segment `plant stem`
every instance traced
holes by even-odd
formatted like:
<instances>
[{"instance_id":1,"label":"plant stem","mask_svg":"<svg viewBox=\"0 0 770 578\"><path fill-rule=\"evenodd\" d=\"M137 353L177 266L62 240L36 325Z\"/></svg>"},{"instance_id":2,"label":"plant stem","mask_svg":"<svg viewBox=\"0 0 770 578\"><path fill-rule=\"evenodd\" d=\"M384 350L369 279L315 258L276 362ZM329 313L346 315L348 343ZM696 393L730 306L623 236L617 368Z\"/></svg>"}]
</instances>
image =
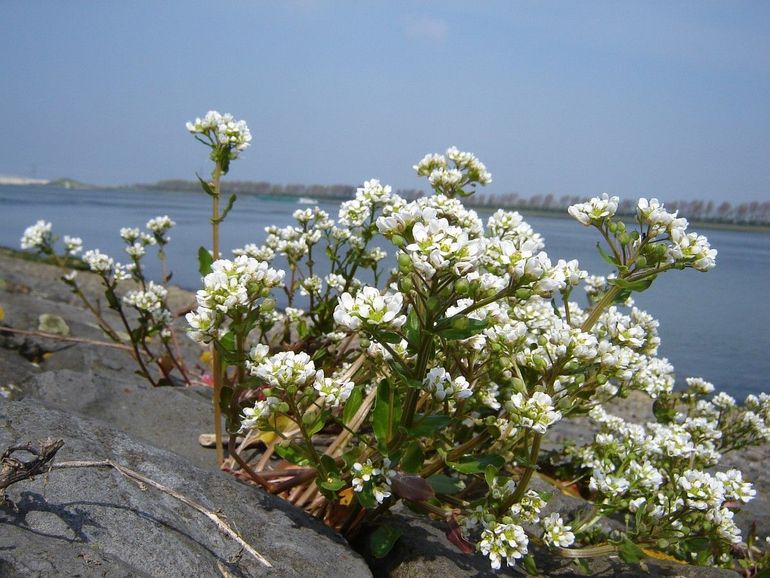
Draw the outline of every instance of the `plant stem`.
<instances>
[{"instance_id":1,"label":"plant stem","mask_svg":"<svg viewBox=\"0 0 770 578\"><path fill-rule=\"evenodd\" d=\"M224 456L221 407L221 395L223 375L221 355L212 343L213 395L214 429L217 464L221 466L224 460ZM212 257L214 261L220 259L220 250L219 227L220 208L219 204L222 169L221 161L217 159L212 175L212 189L214 193L212 197Z\"/></svg>"}]
</instances>

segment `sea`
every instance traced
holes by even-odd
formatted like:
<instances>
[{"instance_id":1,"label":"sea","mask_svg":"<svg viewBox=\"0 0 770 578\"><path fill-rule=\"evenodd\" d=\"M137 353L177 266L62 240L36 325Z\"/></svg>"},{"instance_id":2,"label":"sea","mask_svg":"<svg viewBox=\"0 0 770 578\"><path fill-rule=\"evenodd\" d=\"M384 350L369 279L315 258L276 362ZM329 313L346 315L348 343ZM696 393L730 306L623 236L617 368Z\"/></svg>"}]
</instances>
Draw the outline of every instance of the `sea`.
<instances>
[{"instance_id":1,"label":"sea","mask_svg":"<svg viewBox=\"0 0 770 578\"><path fill-rule=\"evenodd\" d=\"M677 382L681 385L686 377L702 377L737 398L770 391L770 233L709 229L701 231L718 251L716 268L706 273L691 270L671 271L659 277L648 291L635 295L636 304L660 321L660 355L669 359L676 369ZM86 249L98 248L120 261L127 261L118 231L122 227L143 227L151 217L168 215L176 222L167 251L175 284L194 291L200 284L197 262L197 248L209 244L211 199L203 193L142 191L126 189L90 190L61 189L33 186L0 186L0 246L18 248L23 229L41 219L52 222L54 234L82 237ZM249 243L263 243L267 225L285 226L293 224L292 214L296 209L308 207L294 198L263 198L241 195L221 228L223 254ZM573 220L529 215L522 211L526 221L543 237L551 260L576 258L590 274L605 275L611 271L596 250L597 232ZM321 202L319 206L335 219L340 203ZM159 275L158 268L149 268L150 275ZM582 295L576 294L572 298L582 302ZM487 211L479 214L485 219Z\"/></svg>"}]
</instances>

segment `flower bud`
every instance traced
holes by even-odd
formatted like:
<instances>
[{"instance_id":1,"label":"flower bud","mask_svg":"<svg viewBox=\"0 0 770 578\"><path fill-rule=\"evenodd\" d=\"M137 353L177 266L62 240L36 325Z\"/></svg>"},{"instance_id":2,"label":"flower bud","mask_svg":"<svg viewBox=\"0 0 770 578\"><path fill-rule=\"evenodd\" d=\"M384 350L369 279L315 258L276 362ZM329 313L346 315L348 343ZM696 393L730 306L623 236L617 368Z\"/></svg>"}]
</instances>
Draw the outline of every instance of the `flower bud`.
<instances>
[{"instance_id":1,"label":"flower bud","mask_svg":"<svg viewBox=\"0 0 770 578\"><path fill-rule=\"evenodd\" d=\"M465 279L458 279L454 284L454 291L459 295L467 295L470 289L470 283Z\"/></svg>"},{"instance_id":2,"label":"flower bud","mask_svg":"<svg viewBox=\"0 0 770 578\"><path fill-rule=\"evenodd\" d=\"M524 301L524 300L528 300L532 295L532 291L530 289L522 288L521 288L516 291L515 295L516 295L517 299Z\"/></svg>"},{"instance_id":3,"label":"flower bud","mask_svg":"<svg viewBox=\"0 0 770 578\"><path fill-rule=\"evenodd\" d=\"M274 310L276 305L276 301L275 300L271 298L272 299L265 299L260 306L260 310L265 313L266 313L270 312Z\"/></svg>"},{"instance_id":4,"label":"flower bud","mask_svg":"<svg viewBox=\"0 0 770 578\"><path fill-rule=\"evenodd\" d=\"M400 253L398 256L398 263L399 269L402 273L406 273L411 272L412 268L412 264L411 259L406 253Z\"/></svg>"},{"instance_id":5,"label":"flower bud","mask_svg":"<svg viewBox=\"0 0 770 578\"><path fill-rule=\"evenodd\" d=\"M400 248L404 246L405 242L404 238L400 235L394 235L391 240L394 245Z\"/></svg>"},{"instance_id":6,"label":"flower bud","mask_svg":"<svg viewBox=\"0 0 770 578\"><path fill-rule=\"evenodd\" d=\"M636 264L638 268L642 268L646 267L647 263L647 259L645 256L641 255L636 259Z\"/></svg>"},{"instance_id":7,"label":"flower bud","mask_svg":"<svg viewBox=\"0 0 770 578\"><path fill-rule=\"evenodd\" d=\"M399 281L399 287L400 291L404 293L408 293L413 287L413 283L411 277L402 277Z\"/></svg>"}]
</instances>

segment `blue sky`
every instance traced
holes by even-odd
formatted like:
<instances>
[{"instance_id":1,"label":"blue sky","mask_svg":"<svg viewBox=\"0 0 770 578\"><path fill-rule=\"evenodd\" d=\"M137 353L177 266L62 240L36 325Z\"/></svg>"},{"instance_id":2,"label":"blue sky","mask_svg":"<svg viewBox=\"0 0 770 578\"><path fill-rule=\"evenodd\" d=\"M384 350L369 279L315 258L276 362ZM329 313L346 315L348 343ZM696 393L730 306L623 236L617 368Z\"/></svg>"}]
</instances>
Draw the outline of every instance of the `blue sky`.
<instances>
[{"instance_id":1,"label":"blue sky","mask_svg":"<svg viewBox=\"0 0 770 578\"><path fill-rule=\"evenodd\" d=\"M357 184L371 177L398 187L423 187L410 168L427 152L439 152L452 145L475 152L494 175L489 192L522 194L656 196L664 199L769 200L770 185L770 2L709 1L687 2L349 1L166 0L45 2L0 0L0 95L4 138L0 139L0 173L51 178L65 176L105 185L190 177L207 169L206 151L185 132L184 123L212 108L247 120L253 135L252 146L232 168L230 178L290 183Z\"/></svg>"}]
</instances>

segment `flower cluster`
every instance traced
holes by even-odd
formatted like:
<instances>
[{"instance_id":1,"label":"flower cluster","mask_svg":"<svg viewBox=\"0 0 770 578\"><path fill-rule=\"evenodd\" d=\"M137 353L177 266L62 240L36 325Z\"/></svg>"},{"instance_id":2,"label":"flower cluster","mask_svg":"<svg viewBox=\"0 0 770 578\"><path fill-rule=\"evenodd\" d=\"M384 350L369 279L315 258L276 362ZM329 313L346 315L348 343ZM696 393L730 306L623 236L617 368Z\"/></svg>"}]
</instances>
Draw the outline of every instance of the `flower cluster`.
<instances>
[{"instance_id":1,"label":"flower cluster","mask_svg":"<svg viewBox=\"0 0 770 578\"><path fill-rule=\"evenodd\" d=\"M514 393L505 405L506 409L509 414L512 423L519 427L529 428L539 433L544 434L547 428L557 421L561 419L562 415L560 412L554 409L552 398L547 394L543 392L535 392L528 400L522 393Z\"/></svg>"},{"instance_id":2,"label":"flower cluster","mask_svg":"<svg viewBox=\"0 0 770 578\"><path fill-rule=\"evenodd\" d=\"M117 281L127 279L130 277L124 266L115 262L113 258L103 253L99 249L86 251L83 255L83 260L88 266L90 270L101 275L106 278L111 278Z\"/></svg>"},{"instance_id":3,"label":"flower cluster","mask_svg":"<svg viewBox=\"0 0 770 578\"><path fill-rule=\"evenodd\" d=\"M725 548L741 541L741 532L735 524L731 508L737 503L748 503L756 494L751 484L744 481L741 471L733 469L711 473L703 469L717 465L722 452L745 444L754 439L757 431L745 422L745 415L754 415L764 423L770 409L770 398L761 399L749 396L743 409L737 408L734 400L721 394L709 401L701 398L711 393L712 387L701 379L690 378L688 389L673 396L687 403L685 413L675 412L671 422L649 423L645 426L629 423L597 406L591 412L591 416L601 427L591 444L572 450L573 462L590 471L589 489L596 494L595 501L608 511L626 508L635 514L636 527L632 530L641 535L654 529L654 534L672 544L694 533L710 535ZM686 552L677 552L686 557Z\"/></svg>"},{"instance_id":4,"label":"flower cluster","mask_svg":"<svg viewBox=\"0 0 770 578\"><path fill-rule=\"evenodd\" d=\"M437 367L430 370L425 378L423 383L427 390L431 392L434 398L439 401L462 400L471 396L473 392L467 380L464 376L459 376L453 379L443 367Z\"/></svg>"},{"instance_id":5,"label":"flower cluster","mask_svg":"<svg viewBox=\"0 0 770 578\"><path fill-rule=\"evenodd\" d=\"M383 503L385 499L391 496L391 480L395 476L396 472L390 468L390 461L387 457L383 459L382 467L375 467L371 460L367 460L365 463L355 462L352 466L352 476L351 486L356 493L371 492L374 498L378 504Z\"/></svg>"},{"instance_id":6,"label":"flower cluster","mask_svg":"<svg viewBox=\"0 0 770 578\"><path fill-rule=\"evenodd\" d=\"M52 223L42 220L38 220L35 224L26 228L21 238L21 248L25 250L30 249L38 250L44 252L51 247L54 241L52 233Z\"/></svg>"},{"instance_id":7,"label":"flower cluster","mask_svg":"<svg viewBox=\"0 0 770 578\"><path fill-rule=\"evenodd\" d=\"M249 146L252 136L245 121L236 119L229 113L222 114L216 111L210 111L202 118L196 118L195 121L186 123L187 130L194 135L199 135L203 142L214 149L222 149L228 152L230 160L237 158L238 154Z\"/></svg>"},{"instance_id":8,"label":"flower cluster","mask_svg":"<svg viewBox=\"0 0 770 578\"><path fill-rule=\"evenodd\" d=\"M156 242L160 244L166 244L171 240L166 234L168 230L177 224L166 215L163 216L159 216L149 220L146 224L146 228L151 231Z\"/></svg>"},{"instance_id":9,"label":"flower cluster","mask_svg":"<svg viewBox=\"0 0 770 578\"><path fill-rule=\"evenodd\" d=\"M494 521L487 524L481 535L479 550L490 559L491 567L496 570L501 569L501 562L505 559L507 566L514 566L516 561L524 556L527 552L529 540L523 528L516 524L504 520L500 522Z\"/></svg>"},{"instance_id":10,"label":"flower cluster","mask_svg":"<svg viewBox=\"0 0 770 578\"><path fill-rule=\"evenodd\" d=\"M375 287L365 286L353 296L347 292L343 293L339 298L339 302L334 312L334 319L341 326L351 330L367 329L372 330L391 330L400 328L406 322L406 316L401 313L403 302L403 297L401 293L386 294L382 295Z\"/></svg>"},{"instance_id":11,"label":"flower cluster","mask_svg":"<svg viewBox=\"0 0 770 578\"><path fill-rule=\"evenodd\" d=\"M418 175L427 177L431 185L437 192L442 193L450 197L456 194L465 195L464 187L477 184L486 185L492 182L491 174L487 170L483 163L476 158L472 153L459 151L456 147L450 147L444 155L434 154L427 154L414 168Z\"/></svg>"},{"instance_id":12,"label":"flower cluster","mask_svg":"<svg viewBox=\"0 0 770 578\"><path fill-rule=\"evenodd\" d=\"M205 343L224 334L226 318L236 319L245 315L255 306L258 299L267 297L271 288L280 285L285 272L270 268L267 264L242 254L232 261L224 259L215 261L212 265L212 271L203 280L204 287L195 294L198 305L197 310L187 314L186 318L191 328L188 333L194 340Z\"/></svg>"},{"instance_id":13,"label":"flower cluster","mask_svg":"<svg viewBox=\"0 0 770 578\"><path fill-rule=\"evenodd\" d=\"M147 315L152 319L155 326L163 326L167 324L171 321L171 315L166 306L166 299L168 292L166 288L152 281L150 281L145 290L130 291L123 297L123 301L126 305L130 306Z\"/></svg>"}]
</instances>

